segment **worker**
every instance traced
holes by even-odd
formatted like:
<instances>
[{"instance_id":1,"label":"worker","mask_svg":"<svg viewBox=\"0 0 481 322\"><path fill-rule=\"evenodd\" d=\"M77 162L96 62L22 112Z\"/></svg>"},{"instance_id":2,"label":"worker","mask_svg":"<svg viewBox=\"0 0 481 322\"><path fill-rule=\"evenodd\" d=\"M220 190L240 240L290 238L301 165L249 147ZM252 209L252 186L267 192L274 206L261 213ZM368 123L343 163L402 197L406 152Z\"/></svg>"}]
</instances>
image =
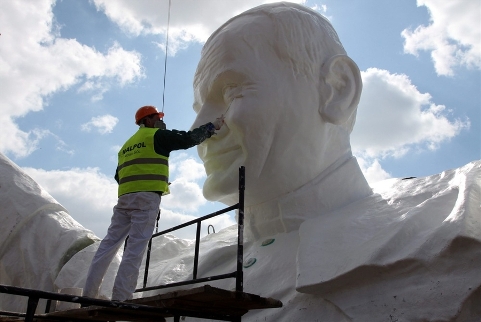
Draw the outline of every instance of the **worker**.
<instances>
[{"instance_id":1,"label":"worker","mask_svg":"<svg viewBox=\"0 0 481 322\"><path fill-rule=\"evenodd\" d=\"M168 193L168 159L171 151L189 148L199 144L211 136L223 126L223 116L217 118L214 122L210 122L188 132L165 129L165 124L161 119L164 113L159 113L154 106L143 106L135 113L135 122L139 127L138 131L124 144L118 153L118 165L116 171L115 178L118 183L118 203L113 209L113 214L107 234L100 244L90 266L84 289L84 296L96 298L98 294L104 276L113 258L128 235L129 237L115 280L112 295L112 301L124 301L132 298L136 285L142 258L149 240L152 235L158 213L162 194Z\"/></svg>"}]
</instances>

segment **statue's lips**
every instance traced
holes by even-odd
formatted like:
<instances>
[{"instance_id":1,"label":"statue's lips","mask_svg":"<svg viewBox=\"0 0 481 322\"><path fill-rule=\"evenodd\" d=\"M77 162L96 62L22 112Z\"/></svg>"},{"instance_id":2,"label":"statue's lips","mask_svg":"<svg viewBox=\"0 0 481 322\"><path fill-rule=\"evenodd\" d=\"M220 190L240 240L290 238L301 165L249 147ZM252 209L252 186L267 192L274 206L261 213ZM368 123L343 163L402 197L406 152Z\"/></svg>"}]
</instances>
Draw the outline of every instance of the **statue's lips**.
<instances>
[{"instance_id":1,"label":"statue's lips","mask_svg":"<svg viewBox=\"0 0 481 322\"><path fill-rule=\"evenodd\" d=\"M242 150L240 145L235 145L229 147L211 150L207 148L206 152L201 158L204 162L205 169L208 175L215 171L224 170L231 166L237 159L241 160Z\"/></svg>"}]
</instances>

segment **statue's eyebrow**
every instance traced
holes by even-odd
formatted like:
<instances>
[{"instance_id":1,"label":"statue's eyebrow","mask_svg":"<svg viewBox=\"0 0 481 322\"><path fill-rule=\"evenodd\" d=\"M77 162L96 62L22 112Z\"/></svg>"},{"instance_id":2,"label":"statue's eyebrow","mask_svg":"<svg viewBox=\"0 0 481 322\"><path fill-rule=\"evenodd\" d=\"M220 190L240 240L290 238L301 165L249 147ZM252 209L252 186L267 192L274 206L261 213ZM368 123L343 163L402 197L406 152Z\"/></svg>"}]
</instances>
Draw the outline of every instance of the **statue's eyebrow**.
<instances>
[{"instance_id":1,"label":"statue's eyebrow","mask_svg":"<svg viewBox=\"0 0 481 322\"><path fill-rule=\"evenodd\" d=\"M220 71L212 79L208 84L207 93L209 93L217 87L222 85L222 89L226 85L238 85L245 81L247 77L244 73L235 70L231 68Z\"/></svg>"},{"instance_id":2,"label":"statue's eyebrow","mask_svg":"<svg viewBox=\"0 0 481 322\"><path fill-rule=\"evenodd\" d=\"M216 74L215 77L213 77L211 82L209 82L209 88L208 86L209 93L220 81L220 79L223 79L225 75L229 74L229 72L233 72L232 69L226 69L228 70L223 70Z\"/></svg>"}]
</instances>

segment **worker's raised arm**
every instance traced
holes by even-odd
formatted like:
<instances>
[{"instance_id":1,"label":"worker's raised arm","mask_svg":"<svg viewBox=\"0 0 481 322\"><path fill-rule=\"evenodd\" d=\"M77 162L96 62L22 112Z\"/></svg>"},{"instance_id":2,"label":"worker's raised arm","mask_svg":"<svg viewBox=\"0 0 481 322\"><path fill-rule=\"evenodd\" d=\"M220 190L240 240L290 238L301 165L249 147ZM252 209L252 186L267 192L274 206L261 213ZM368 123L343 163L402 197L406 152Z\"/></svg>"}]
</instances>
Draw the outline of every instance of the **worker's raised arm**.
<instances>
[{"instance_id":1,"label":"worker's raised arm","mask_svg":"<svg viewBox=\"0 0 481 322\"><path fill-rule=\"evenodd\" d=\"M212 123L210 122L190 131L166 130L158 130L154 136L154 146L155 152L168 157L171 151L190 148L201 143L212 136L215 132L221 128L223 124L223 118L218 118Z\"/></svg>"}]
</instances>

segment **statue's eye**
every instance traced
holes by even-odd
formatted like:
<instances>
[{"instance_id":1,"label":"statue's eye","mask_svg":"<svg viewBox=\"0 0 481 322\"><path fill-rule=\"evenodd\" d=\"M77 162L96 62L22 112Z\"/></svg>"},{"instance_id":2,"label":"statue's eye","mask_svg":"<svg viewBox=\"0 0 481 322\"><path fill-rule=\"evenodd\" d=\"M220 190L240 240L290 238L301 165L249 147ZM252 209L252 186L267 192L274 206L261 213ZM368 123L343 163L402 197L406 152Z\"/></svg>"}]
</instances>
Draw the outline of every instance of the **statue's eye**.
<instances>
[{"instance_id":1,"label":"statue's eye","mask_svg":"<svg viewBox=\"0 0 481 322\"><path fill-rule=\"evenodd\" d=\"M242 90L243 92L243 87L236 84L227 84L223 89L223 93L224 101L227 106L231 106L230 105L234 100L235 99L243 97Z\"/></svg>"},{"instance_id":2,"label":"statue's eye","mask_svg":"<svg viewBox=\"0 0 481 322\"><path fill-rule=\"evenodd\" d=\"M234 99L238 90L238 88L237 84L231 83L224 86L222 92L223 90L223 95L224 101L228 104Z\"/></svg>"}]
</instances>

